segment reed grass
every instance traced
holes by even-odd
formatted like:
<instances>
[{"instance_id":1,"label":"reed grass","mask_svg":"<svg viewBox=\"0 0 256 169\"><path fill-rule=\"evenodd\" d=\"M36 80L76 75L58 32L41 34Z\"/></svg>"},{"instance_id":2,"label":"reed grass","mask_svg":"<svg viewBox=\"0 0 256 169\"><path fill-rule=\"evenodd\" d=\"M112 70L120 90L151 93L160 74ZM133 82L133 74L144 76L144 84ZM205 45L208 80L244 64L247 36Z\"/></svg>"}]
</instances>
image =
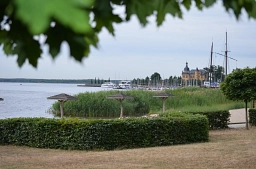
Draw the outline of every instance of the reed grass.
<instances>
[{"instance_id":1,"label":"reed grass","mask_svg":"<svg viewBox=\"0 0 256 169\"><path fill-rule=\"evenodd\" d=\"M171 97L166 100L166 111L196 112L194 111L226 110L244 108L244 102L240 101L233 101L226 99L219 89L200 88L196 87L192 87L188 88L180 88L173 90L166 90L165 92L175 95L175 97ZM95 118L101 117L106 118L119 117L120 113L120 103L113 99L107 99L107 95L108 96L116 94L121 91L110 90L112 91L89 92L81 93L74 95L80 99L76 101L69 101L64 104L64 111L66 116L79 117L90 117ZM161 99L153 97L156 92L163 92L161 91L153 91L133 90L128 91L123 91L122 93L133 97L133 99L128 99L123 101L123 110L125 116L139 116L149 114L162 112L163 105L163 101ZM59 103L57 102L52 105L53 113L59 113Z\"/></svg>"}]
</instances>

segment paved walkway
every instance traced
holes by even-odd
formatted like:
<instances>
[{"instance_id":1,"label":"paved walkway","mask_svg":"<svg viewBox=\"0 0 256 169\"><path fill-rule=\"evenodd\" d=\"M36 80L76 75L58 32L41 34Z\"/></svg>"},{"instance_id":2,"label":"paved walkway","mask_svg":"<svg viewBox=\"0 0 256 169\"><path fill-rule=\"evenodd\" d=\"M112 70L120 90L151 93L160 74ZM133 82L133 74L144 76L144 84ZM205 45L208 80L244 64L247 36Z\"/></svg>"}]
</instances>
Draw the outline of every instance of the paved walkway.
<instances>
[{"instance_id":1,"label":"paved walkway","mask_svg":"<svg viewBox=\"0 0 256 169\"><path fill-rule=\"evenodd\" d=\"M232 128L244 127L246 126L245 124L246 120L245 115L245 108L241 108L243 109L237 109L231 110L229 111L231 115L230 118L230 123L243 123L241 124L230 124L229 127ZM247 110L249 110L248 108Z\"/></svg>"}]
</instances>

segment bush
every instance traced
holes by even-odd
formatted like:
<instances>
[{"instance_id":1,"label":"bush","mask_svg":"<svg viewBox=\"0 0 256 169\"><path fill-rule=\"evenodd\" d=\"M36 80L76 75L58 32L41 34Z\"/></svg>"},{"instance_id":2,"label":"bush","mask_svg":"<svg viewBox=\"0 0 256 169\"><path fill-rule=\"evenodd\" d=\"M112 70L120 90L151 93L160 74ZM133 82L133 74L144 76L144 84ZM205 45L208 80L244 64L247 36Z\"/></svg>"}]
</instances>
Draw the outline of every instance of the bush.
<instances>
[{"instance_id":1,"label":"bush","mask_svg":"<svg viewBox=\"0 0 256 169\"><path fill-rule=\"evenodd\" d=\"M110 150L128 148L132 148L158 146L189 143L208 141L208 121L204 116L198 115L189 115L183 117L151 118L153 119L141 118L133 118L110 120L90 120L68 119L57 119L35 118L26 118L4 119L0 120L0 144L3 145L7 144L20 145L43 148L66 149L89 150Z\"/></svg>"},{"instance_id":2,"label":"bush","mask_svg":"<svg viewBox=\"0 0 256 169\"><path fill-rule=\"evenodd\" d=\"M225 110L221 110L223 111L212 111L198 112L200 111L194 112L168 112L163 114L165 115L161 115L166 117L173 116L180 116L182 117L188 114L196 114L205 115L207 118L209 122L209 128L212 129L219 129L228 128L228 124L230 120L230 115L229 111Z\"/></svg>"},{"instance_id":3,"label":"bush","mask_svg":"<svg viewBox=\"0 0 256 169\"><path fill-rule=\"evenodd\" d=\"M252 125L256 126L256 109L251 109L253 108L249 109L249 123Z\"/></svg>"}]
</instances>

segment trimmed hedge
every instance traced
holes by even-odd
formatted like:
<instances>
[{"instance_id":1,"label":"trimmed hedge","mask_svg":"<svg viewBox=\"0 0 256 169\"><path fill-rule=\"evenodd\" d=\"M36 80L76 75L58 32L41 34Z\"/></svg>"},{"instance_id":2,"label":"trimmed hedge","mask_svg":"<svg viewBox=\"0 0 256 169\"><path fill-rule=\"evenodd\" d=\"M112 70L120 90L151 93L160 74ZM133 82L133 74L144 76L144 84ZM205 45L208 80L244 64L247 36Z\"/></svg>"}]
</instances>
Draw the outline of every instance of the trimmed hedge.
<instances>
[{"instance_id":1,"label":"trimmed hedge","mask_svg":"<svg viewBox=\"0 0 256 169\"><path fill-rule=\"evenodd\" d=\"M201 112L193 112L193 114L198 114L205 115L207 118L209 122L209 128L212 129L221 129L228 128L228 125L230 121L230 115L231 115L229 111L227 110L220 110L222 111L217 111Z\"/></svg>"},{"instance_id":2,"label":"trimmed hedge","mask_svg":"<svg viewBox=\"0 0 256 169\"><path fill-rule=\"evenodd\" d=\"M249 109L249 123L252 125L256 126L256 109L251 109L253 108Z\"/></svg>"},{"instance_id":3,"label":"trimmed hedge","mask_svg":"<svg viewBox=\"0 0 256 169\"><path fill-rule=\"evenodd\" d=\"M68 119L27 118L22 118L4 119L0 120L0 144L3 145L9 144L16 145L21 145L42 148L65 149L90 150L110 150L128 148L148 147L169 145L208 141L209 134L208 127L208 121L204 116L198 115L190 115L186 117L177 117L161 118L159 117L150 119L144 118L133 118L110 120L90 120Z\"/></svg>"},{"instance_id":4,"label":"trimmed hedge","mask_svg":"<svg viewBox=\"0 0 256 169\"><path fill-rule=\"evenodd\" d=\"M166 117L173 116L174 113L174 116L183 116L183 114L185 114L190 113L195 115L196 114L205 115L207 118L209 122L209 128L212 129L221 129L228 128L228 125L230 121L230 114L228 110L223 110L219 111L215 111L197 112L169 112L163 113L166 115L161 115Z\"/></svg>"}]
</instances>

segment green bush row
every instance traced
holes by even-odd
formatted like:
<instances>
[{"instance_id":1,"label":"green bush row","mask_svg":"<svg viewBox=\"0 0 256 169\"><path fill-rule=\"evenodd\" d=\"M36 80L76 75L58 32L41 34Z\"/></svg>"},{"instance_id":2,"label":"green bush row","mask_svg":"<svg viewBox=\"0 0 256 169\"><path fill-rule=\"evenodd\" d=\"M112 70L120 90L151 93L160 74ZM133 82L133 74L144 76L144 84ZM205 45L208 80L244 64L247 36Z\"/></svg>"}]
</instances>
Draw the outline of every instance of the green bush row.
<instances>
[{"instance_id":1,"label":"green bush row","mask_svg":"<svg viewBox=\"0 0 256 169\"><path fill-rule=\"evenodd\" d=\"M250 110L249 108L249 123L252 125L256 126L256 109L251 108Z\"/></svg>"},{"instance_id":2,"label":"green bush row","mask_svg":"<svg viewBox=\"0 0 256 169\"><path fill-rule=\"evenodd\" d=\"M211 111L199 112L201 111L193 112L167 112L162 114L161 116L166 117L170 117L174 115L177 116L177 115L182 116L183 116L188 113L195 114L205 115L207 118L209 122L209 128L212 129L219 129L228 128L228 125L230 121L230 114L228 110L223 110L219 111Z\"/></svg>"},{"instance_id":3,"label":"green bush row","mask_svg":"<svg viewBox=\"0 0 256 169\"><path fill-rule=\"evenodd\" d=\"M208 121L205 116L197 115L188 115L183 117L176 117L162 118L158 117L150 119L144 118L131 118L111 120L94 120L68 119L27 118L22 118L4 119L0 120L0 144L3 145L9 144L35 147L42 148L65 149L90 150L110 150L128 148L148 147L169 145L208 141L209 134L208 127Z\"/></svg>"}]
</instances>

